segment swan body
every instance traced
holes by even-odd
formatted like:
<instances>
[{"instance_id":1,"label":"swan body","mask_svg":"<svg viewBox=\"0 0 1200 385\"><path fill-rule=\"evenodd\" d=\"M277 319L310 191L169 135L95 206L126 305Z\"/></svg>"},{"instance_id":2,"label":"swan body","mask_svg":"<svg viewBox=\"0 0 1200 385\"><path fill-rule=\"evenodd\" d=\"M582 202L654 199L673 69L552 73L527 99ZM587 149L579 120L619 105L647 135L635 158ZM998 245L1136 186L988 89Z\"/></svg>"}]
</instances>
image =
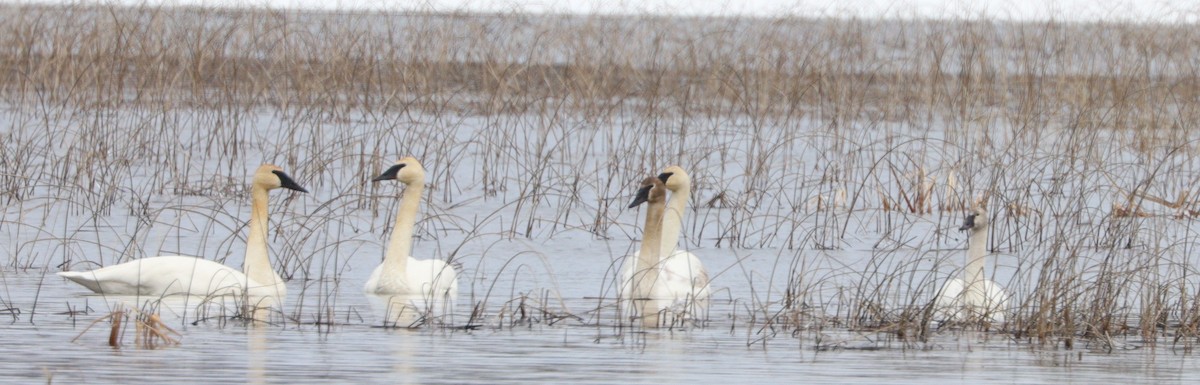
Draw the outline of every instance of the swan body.
<instances>
[{"instance_id":1,"label":"swan body","mask_svg":"<svg viewBox=\"0 0 1200 385\"><path fill-rule=\"evenodd\" d=\"M648 298L659 300L659 310L677 307L695 305L703 305L709 296L709 280L708 275L697 256L686 251L678 250L668 257L653 265L657 274ZM639 250L623 265L621 277L622 287L621 298L631 298L631 281L635 272L639 270L635 262L641 255Z\"/></svg>"},{"instance_id":2,"label":"swan body","mask_svg":"<svg viewBox=\"0 0 1200 385\"><path fill-rule=\"evenodd\" d=\"M966 218L960 230L970 231L968 242L967 265L963 268L963 278L951 278L944 284L935 301L935 308L939 317L944 320L965 319L982 320L995 323L1003 322L1008 308L1009 295L1002 286L986 278L984 273L985 257L986 251L985 247L988 235L989 222L986 210L981 206L975 208Z\"/></svg>"},{"instance_id":3,"label":"swan body","mask_svg":"<svg viewBox=\"0 0 1200 385\"><path fill-rule=\"evenodd\" d=\"M1007 309L1008 295L1002 286L988 279L976 283L978 288L967 291L968 282L961 278L953 278L944 283L937 302L940 318L944 320L961 319L972 314L979 316L986 315L986 320L996 323L1003 322L1005 318L1005 309Z\"/></svg>"},{"instance_id":4,"label":"swan body","mask_svg":"<svg viewBox=\"0 0 1200 385\"><path fill-rule=\"evenodd\" d=\"M60 272L58 275L77 283L96 293L114 295L146 295L150 296L193 295L204 296L239 295L244 287L248 287L250 295L275 295L275 285L265 285L248 279L243 272L216 262L189 256L160 256L140 259L91 271L77 272Z\"/></svg>"},{"instance_id":5,"label":"swan body","mask_svg":"<svg viewBox=\"0 0 1200 385\"><path fill-rule=\"evenodd\" d=\"M252 208L246 254L242 271L205 259L186 256L162 256L145 258L89 271L75 272L58 272L59 276L77 283L96 293L110 295L153 295L157 296L180 295L210 296L241 295L282 298L286 297L286 287L282 278L271 268L267 253L267 212L268 202L267 191L281 187L301 192L308 192L277 166L263 165L254 174L251 190Z\"/></svg>"},{"instance_id":6,"label":"swan body","mask_svg":"<svg viewBox=\"0 0 1200 385\"><path fill-rule=\"evenodd\" d=\"M424 187L425 172L418 160L406 156L372 181L396 180L406 185L383 262L375 268L363 289L368 293L380 295L395 295L416 296L427 300L437 298L447 298L452 301L458 293L457 271L444 261L435 259L426 260L413 258L411 254L413 229Z\"/></svg>"},{"instance_id":7,"label":"swan body","mask_svg":"<svg viewBox=\"0 0 1200 385\"><path fill-rule=\"evenodd\" d=\"M401 277L396 274L384 274L384 264L375 267L366 284L366 292L377 294L396 294L431 295L438 296L445 295L451 298L456 298L458 289L457 274L454 268L441 260L429 259L417 259L409 256L405 275Z\"/></svg>"}]
</instances>

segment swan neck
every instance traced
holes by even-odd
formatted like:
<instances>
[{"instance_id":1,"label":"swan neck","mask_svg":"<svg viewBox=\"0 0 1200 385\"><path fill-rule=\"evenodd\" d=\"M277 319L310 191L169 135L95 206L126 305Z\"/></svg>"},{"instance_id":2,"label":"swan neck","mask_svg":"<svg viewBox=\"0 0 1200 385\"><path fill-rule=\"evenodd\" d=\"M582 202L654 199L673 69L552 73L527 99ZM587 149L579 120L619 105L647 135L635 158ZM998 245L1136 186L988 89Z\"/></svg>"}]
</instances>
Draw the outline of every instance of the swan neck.
<instances>
[{"instance_id":1,"label":"swan neck","mask_svg":"<svg viewBox=\"0 0 1200 385\"><path fill-rule=\"evenodd\" d=\"M267 237L268 233L268 205L269 201L267 190L259 186L252 186L251 191L251 215L248 225L248 231L246 251L243 268L243 273L252 281L257 284L270 286L281 283L282 279L275 273L270 264L268 253Z\"/></svg>"},{"instance_id":2,"label":"swan neck","mask_svg":"<svg viewBox=\"0 0 1200 385\"><path fill-rule=\"evenodd\" d=\"M383 271L389 274L398 274L401 278L406 276L407 263L411 253L413 238L413 231L424 188L423 180L408 184L402 194L393 229L383 264Z\"/></svg>"},{"instance_id":3,"label":"swan neck","mask_svg":"<svg viewBox=\"0 0 1200 385\"><path fill-rule=\"evenodd\" d=\"M644 271L652 268L657 265L660 259L660 246L662 239L664 212L662 203L648 203L641 246L639 253L638 264L638 271Z\"/></svg>"},{"instance_id":4,"label":"swan neck","mask_svg":"<svg viewBox=\"0 0 1200 385\"><path fill-rule=\"evenodd\" d=\"M633 298L644 300L653 297L653 292L658 276L658 266L660 259L659 250L661 239L661 230L664 207L662 202L654 203L648 203L641 246L635 268L635 272L632 277L633 287ZM642 302L643 307L650 306L647 301ZM643 309L642 313L644 317L649 314Z\"/></svg>"},{"instance_id":5,"label":"swan neck","mask_svg":"<svg viewBox=\"0 0 1200 385\"><path fill-rule=\"evenodd\" d=\"M988 236L988 232L986 227L972 230L968 240L968 260L964 270L965 280L970 290L977 290L979 285L984 281L984 273L986 249L986 244Z\"/></svg>"},{"instance_id":6,"label":"swan neck","mask_svg":"<svg viewBox=\"0 0 1200 385\"><path fill-rule=\"evenodd\" d=\"M690 185L681 187L678 191L672 191L671 195L668 201L665 213L662 220L662 236L660 250L660 255L666 257L672 255L677 246L681 232L683 219L690 196Z\"/></svg>"}]
</instances>

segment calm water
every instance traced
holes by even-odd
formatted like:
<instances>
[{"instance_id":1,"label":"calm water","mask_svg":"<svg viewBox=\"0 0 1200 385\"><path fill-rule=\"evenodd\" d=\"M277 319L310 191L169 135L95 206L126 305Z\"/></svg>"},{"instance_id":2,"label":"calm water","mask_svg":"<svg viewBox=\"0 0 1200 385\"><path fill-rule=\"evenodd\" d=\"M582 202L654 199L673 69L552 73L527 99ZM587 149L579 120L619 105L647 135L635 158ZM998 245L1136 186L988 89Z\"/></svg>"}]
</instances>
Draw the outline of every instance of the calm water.
<instances>
[{"instance_id":1,"label":"calm water","mask_svg":"<svg viewBox=\"0 0 1200 385\"><path fill-rule=\"evenodd\" d=\"M453 256L461 267L459 303L446 320L455 328L427 327L415 330L382 328L377 313L360 289L380 258L398 192L395 185L374 186L373 195L353 194L356 175L378 172L377 170L337 169L329 179L344 185L313 185L311 195L273 196L271 257L291 278L283 323L250 327L228 319L229 312L196 313L193 306L173 305L162 310L166 322L182 332L181 345L152 350L137 348L128 334L123 349L108 348L105 323L72 342L88 324L110 312L112 302L138 303L136 298L100 298L50 273L69 261L72 270L113 263L123 257L180 253L205 256L238 267L244 249L243 224L249 210L242 198L214 199L153 193L142 203L152 216L120 204L110 212L93 214L65 199L32 200L7 206L0 231L9 263L0 273L0 306L20 311L4 319L0 382L179 383L650 383L931 383L1193 383L1200 379L1200 367L1192 353L1161 343L1156 347L1131 339L1119 339L1113 352L1077 343L1074 350L1038 348L997 335L941 331L928 343L899 342L892 334L835 329L773 332L748 322L778 309L780 299L791 282L807 288L806 301L818 301L817 311L843 318L862 288L884 288L889 305L909 303L910 295L925 296L962 265L965 243L954 214L921 217L859 211L837 217L850 222L848 235L832 250L820 250L807 243L793 250L778 245L756 249L715 247L715 239L732 210L699 208L685 227L685 242L703 259L712 277L714 298L707 327L643 332L615 327L613 267L637 246L639 211L613 210L603 237L586 228L593 207L544 205L533 211L512 212L508 198L482 199L475 188L452 200L432 199L424 206L413 253L421 258ZM1040 265L1039 253L1007 254L990 254L987 273L1012 291L1014 298L1029 298L1032 278L1016 273ZM1189 229L1163 217L1155 238L1145 242L1173 243ZM624 186L615 186L613 194L594 192L580 200L628 202ZM534 323L511 323L523 297ZM476 330L461 329L475 306L484 310ZM537 224L528 238L507 232L530 221ZM457 169L453 181L473 181L469 164ZM806 237L824 230L803 222ZM540 310L565 318L547 323ZM697 188L699 197L713 197L713 191ZM230 175L231 186L244 183Z\"/></svg>"},{"instance_id":2,"label":"calm water","mask_svg":"<svg viewBox=\"0 0 1200 385\"><path fill-rule=\"evenodd\" d=\"M5 305L22 309L4 328L3 367L6 382L111 383L145 382L264 383L560 383L788 383L807 382L878 383L882 381L906 383L1126 383L1130 382L1193 383L1200 377L1195 356L1166 346L1149 347L1135 341L1117 340L1122 348L1110 353L1079 346L1073 350L1040 349L980 333L943 332L928 344L908 345L884 334L832 330L794 338L786 334L771 336L730 318L739 304L717 300L712 307L712 322L708 327L679 331L657 330L645 332L617 329L609 311L593 312L601 300L584 293L595 293L604 285L603 268L609 261L548 258L546 270L555 270L565 294L557 307L580 317L552 324L538 323L513 326L490 317L485 326L474 330L437 328L407 329L379 328L377 315L359 290L373 260L352 263L336 296L318 299L315 294L296 305L302 287L293 280L287 309L300 317L274 326L251 326L214 319L192 325L195 315L180 316L165 310L166 322L183 334L181 345L157 349L135 348L132 335L125 336L125 348L107 347L108 327L103 323L71 343L91 321L108 313L107 302L55 276L4 271ZM736 268L756 271L774 263L772 258L757 258L719 249L695 250L708 259L714 272ZM336 320L332 328L313 324L313 317L323 308L331 309ZM736 299L751 296L742 289L715 285ZM504 276L493 271L478 272L468 268L462 276ZM462 323L468 310L459 305L451 323ZM69 308L92 310L74 317L63 313ZM566 252L558 247L534 247L547 252ZM132 302L133 298L108 300Z\"/></svg>"}]
</instances>

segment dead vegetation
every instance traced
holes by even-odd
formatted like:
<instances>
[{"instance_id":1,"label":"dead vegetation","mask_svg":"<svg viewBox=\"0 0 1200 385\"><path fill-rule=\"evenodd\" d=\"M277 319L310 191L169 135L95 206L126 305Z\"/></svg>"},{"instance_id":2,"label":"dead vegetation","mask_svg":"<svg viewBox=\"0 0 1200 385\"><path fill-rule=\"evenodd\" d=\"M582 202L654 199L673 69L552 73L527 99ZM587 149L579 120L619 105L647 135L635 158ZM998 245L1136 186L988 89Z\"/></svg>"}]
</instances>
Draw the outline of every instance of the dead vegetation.
<instances>
[{"instance_id":1,"label":"dead vegetation","mask_svg":"<svg viewBox=\"0 0 1200 385\"><path fill-rule=\"evenodd\" d=\"M99 323L107 321L111 325L108 336L107 343L110 347L117 348L123 347L126 334L129 332L129 326L132 322L134 337L133 346L144 349L153 349L176 345L180 344L179 338L183 336L164 323L157 313L145 313L134 308L122 305L117 306L111 313L94 320L78 335L71 342L76 342L94 326Z\"/></svg>"},{"instance_id":2,"label":"dead vegetation","mask_svg":"<svg viewBox=\"0 0 1200 385\"><path fill-rule=\"evenodd\" d=\"M320 203L285 200L277 233L288 245L276 254L280 273L305 285L297 301L323 309L287 318L324 325L352 318L332 311L348 257L387 231L385 193L363 183L380 163L404 153L430 164L431 216L418 227L428 239L460 237L462 243L442 250L453 262L465 245L516 239L552 239L565 232L585 231L600 239L630 238L616 205L637 177L671 163L692 171L696 199L683 236L687 245L777 252L782 295L731 299L743 307L729 318L781 332L837 328L870 329L919 340L931 334L928 304L933 291L956 267L952 226L970 197L991 191L996 223L988 251L1012 256L999 265L1018 305L1006 324L982 327L1051 345L1129 335L1191 341L1199 337L1194 270L1197 163L1200 31L1190 25L1106 23L1010 23L990 20L730 19L383 12L304 13L290 10L89 6L2 5L0 9L0 200L8 206L0 225L15 240L4 249L11 267L28 269L112 262L171 250L193 255L229 256L240 228L237 220L245 165L271 158L330 199ZM523 291L474 287L471 322L490 317L507 326L576 318L553 299L554 286ZM871 255L856 272L827 252L851 249ZM461 207L491 202L492 212L465 212ZM198 246L178 241L181 234L204 234ZM728 275L724 286L762 284Z\"/></svg>"}]
</instances>

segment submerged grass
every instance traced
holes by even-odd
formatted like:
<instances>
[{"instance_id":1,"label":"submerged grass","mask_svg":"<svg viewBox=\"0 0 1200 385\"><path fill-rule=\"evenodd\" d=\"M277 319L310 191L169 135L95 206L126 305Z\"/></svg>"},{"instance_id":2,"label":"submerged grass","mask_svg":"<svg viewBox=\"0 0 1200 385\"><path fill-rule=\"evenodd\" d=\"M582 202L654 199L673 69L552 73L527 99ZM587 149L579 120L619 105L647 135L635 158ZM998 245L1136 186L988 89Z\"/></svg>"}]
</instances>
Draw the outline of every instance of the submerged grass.
<instances>
[{"instance_id":1,"label":"submerged grass","mask_svg":"<svg viewBox=\"0 0 1200 385\"><path fill-rule=\"evenodd\" d=\"M523 239L550 240L585 233L596 239L632 240L636 232L619 211L634 182L672 163L692 172L695 199L684 227L684 246L762 250L776 256L770 273L730 267L713 282L719 287L751 286L750 294L728 294L729 314L709 314L746 329L749 344L788 334L828 348L823 332L834 328L884 333L911 344L948 329L982 328L1036 344L1072 347L1080 341L1110 344L1119 336L1191 346L1200 336L1200 282L1195 275L1198 151L1200 31L1189 25L965 20L626 17L394 12L315 13L288 10L163 7L4 5L0 7L0 191L6 267L23 270L81 269L166 252L236 259L242 243L246 168L265 160L279 164L324 198L276 200L272 256L278 272L304 287L288 322L323 325L353 322L360 312L337 303L338 292L359 292L343 281L352 255L379 248L394 208L393 190L366 183L380 165L410 153L429 167L429 190L417 238L454 262L465 255L506 265L526 254L491 251L489 245ZM937 323L929 307L942 281L960 271L962 238L952 231L970 199L987 196L993 216L988 272L1013 294L1014 310L1003 324ZM541 273L549 263L516 263L490 276L467 267L471 317L463 324L506 327L594 318L611 302L583 311L567 309L556 281L521 287L522 277ZM0 303L18 318L21 304L7 290Z\"/></svg>"}]
</instances>

